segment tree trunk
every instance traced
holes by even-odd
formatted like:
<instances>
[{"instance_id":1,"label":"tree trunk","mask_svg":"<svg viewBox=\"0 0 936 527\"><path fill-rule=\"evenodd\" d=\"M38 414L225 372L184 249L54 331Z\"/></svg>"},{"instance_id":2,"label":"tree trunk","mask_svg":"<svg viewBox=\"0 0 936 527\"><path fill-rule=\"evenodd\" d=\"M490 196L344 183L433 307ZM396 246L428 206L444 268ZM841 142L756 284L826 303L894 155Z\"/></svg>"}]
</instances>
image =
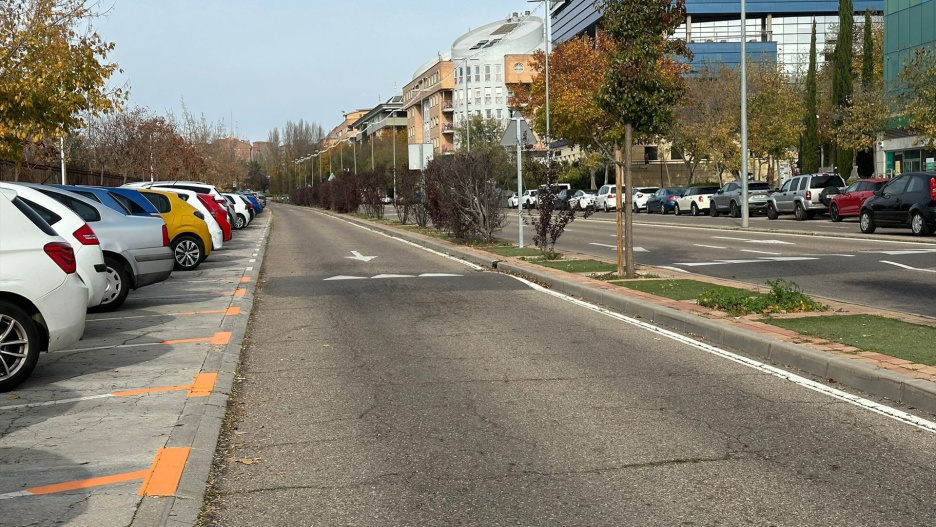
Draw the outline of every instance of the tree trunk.
<instances>
[{"instance_id":1,"label":"tree trunk","mask_svg":"<svg viewBox=\"0 0 936 527\"><path fill-rule=\"evenodd\" d=\"M633 126L632 123L627 123L625 127L625 146L624 151L625 173L625 186L627 190L625 208L625 221L624 232L625 252L624 257L626 264L626 278L631 279L636 278L635 264L633 256L634 252L633 237L633 213L631 205L632 201L633 178L632 167Z\"/></svg>"},{"instance_id":2,"label":"tree trunk","mask_svg":"<svg viewBox=\"0 0 936 527\"><path fill-rule=\"evenodd\" d=\"M590 186L591 190L595 190L597 189L596 180L596 173L595 175L596 169L594 168L590 168Z\"/></svg>"},{"instance_id":3,"label":"tree trunk","mask_svg":"<svg viewBox=\"0 0 936 527\"><path fill-rule=\"evenodd\" d=\"M624 194L624 188L622 184L624 180L622 163L624 162L620 145L615 143L614 150L614 156L616 175L615 191L616 197L616 236L617 258L617 268L618 278L625 277L625 259L623 215L625 208L630 201L625 199Z\"/></svg>"},{"instance_id":4,"label":"tree trunk","mask_svg":"<svg viewBox=\"0 0 936 527\"><path fill-rule=\"evenodd\" d=\"M604 185L607 185L609 180L609 171L611 167L611 165L610 164L606 164L604 172Z\"/></svg>"}]
</instances>

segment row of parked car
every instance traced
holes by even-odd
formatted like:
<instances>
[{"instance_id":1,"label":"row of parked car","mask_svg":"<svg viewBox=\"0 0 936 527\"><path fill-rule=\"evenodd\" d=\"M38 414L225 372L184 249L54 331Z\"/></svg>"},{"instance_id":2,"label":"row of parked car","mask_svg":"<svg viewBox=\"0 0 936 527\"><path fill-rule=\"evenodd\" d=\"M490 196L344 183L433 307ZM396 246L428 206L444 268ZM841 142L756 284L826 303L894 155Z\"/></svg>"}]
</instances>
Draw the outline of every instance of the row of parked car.
<instances>
[{"instance_id":1,"label":"row of parked car","mask_svg":"<svg viewBox=\"0 0 936 527\"><path fill-rule=\"evenodd\" d=\"M779 189L772 189L766 182L748 181L748 209L751 214L763 213L772 221L783 215L792 214L799 222L827 214L834 223L848 217L859 217L860 231L871 234L879 227L910 228L915 235L926 236L936 231L936 173L907 173L891 178L876 178L860 179L848 184L838 174L801 174L786 180ZM677 187L664 188L638 187L633 190L631 204L634 212L683 214L740 217L742 210L742 182L734 181L721 186ZM609 212L616 208L616 189L614 185L604 185L595 193L571 188L568 184L560 184L553 206L558 209L593 209ZM535 208L539 205L538 189L525 191L519 198L514 193L507 206Z\"/></svg>"},{"instance_id":2,"label":"row of parked car","mask_svg":"<svg viewBox=\"0 0 936 527\"><path fill-rule=\"evenodd\" d=\"M116 188L0 182L0 367L0 391L10 391L32 374L40 352L64 349L78 341L83 334L87 312L107 312L120 308L130 291L166 280L174 270L192 270L233 237L233 231L246 227L263 209L266 200L254 193L222 193L212 185L195 182L166 181L129 184Z\"/></svg>"}]
</instances>

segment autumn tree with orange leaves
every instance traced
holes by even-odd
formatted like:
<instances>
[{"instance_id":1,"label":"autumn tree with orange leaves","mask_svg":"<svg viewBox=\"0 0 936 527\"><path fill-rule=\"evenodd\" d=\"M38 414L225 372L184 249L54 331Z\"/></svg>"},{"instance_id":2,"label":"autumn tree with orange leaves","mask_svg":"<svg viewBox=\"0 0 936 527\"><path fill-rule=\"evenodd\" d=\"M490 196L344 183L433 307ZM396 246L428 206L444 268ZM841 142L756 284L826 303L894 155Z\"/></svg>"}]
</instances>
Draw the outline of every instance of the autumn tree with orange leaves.
<instances>
[{"instance_id":1,"label":"autumn tree with orange leaves","mask_svg":"<svg viewBox=\"0 0 936 527\"><path fill-rule=\"evenodd\" d=\"M631 154L634 134L646 136L663 133L673 119L672 112L683 91L682 76L687 67L678 58L691 56L684 41L670 38L685 18L684 0L648 0L644 2L631 2L623 0L599 0L596 4L603 13L604 31L599 31L595 37L581 36L557 45L550 56L550 135L580 146L595 146L615 162L617 178L618 276L636 277L633 256L631 194L623 192L622 185L632 189ZM514 106L526 106L538 131L545 130L545 56L539 52L534 59L534 68L538 73L528 91L515 90Z\"/></svg>"}]
</instances>

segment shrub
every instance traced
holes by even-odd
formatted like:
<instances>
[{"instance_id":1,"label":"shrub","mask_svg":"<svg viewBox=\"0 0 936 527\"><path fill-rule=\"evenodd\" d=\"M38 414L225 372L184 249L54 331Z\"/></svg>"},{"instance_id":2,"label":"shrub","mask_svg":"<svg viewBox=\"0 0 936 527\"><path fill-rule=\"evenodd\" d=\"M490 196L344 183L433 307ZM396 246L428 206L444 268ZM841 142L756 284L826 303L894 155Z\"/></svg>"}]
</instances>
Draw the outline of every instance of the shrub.
<instances>
[{"instance_id":1,"label":"shrub","mask_svg":"<svg viewBox=\"0 0 936 527\"><path fill-rule=\"evenodd\" d=\"M529 217L528 223L534 227L533 243L540 249L544 256L548 258L553 256L555 243L562 234L566 226L576 218L576 210L555 210L554 201L557 193L555 185L558 179L558 173L559 169L557 163L547 167L535 162L528 162L527 171L538 175L538 180L542 183L539 187L537 196L538 204L538 215ZM593 210L588 208L581 217L586 218L592 214Z\"/></svg>"},{"instance_id":2,"label":"shrub","mask_svg":"<svg viewBox=\"0 0 936 527\"><path fill-rule=\"evenodd\" d=\"M793 282L778 278L777 280L767 281L766 284L771 287L771 291L763 294L730 288L719 288L702 293L697 300L700 306L723 310L734 316L741 316L754 313L763 314L774 314L825 311L828 307L816 302L800 291L798 286Z\"/></svg>"},{"instance_id":3,"label":"shrub","mask_svg":"<svg viewBox=\"0 0 936 527\"><path fill-rule=\"evenodd\" d=\"M502 169L502 157L492 150L485 149L465 154L461 153L438 158L430 162L425 174L426 203L429 215L435 228L449 233L458 240L469 240L478 238L491 242L504 225L505 217L495 176Z\"/></svg>"}]
</instances>

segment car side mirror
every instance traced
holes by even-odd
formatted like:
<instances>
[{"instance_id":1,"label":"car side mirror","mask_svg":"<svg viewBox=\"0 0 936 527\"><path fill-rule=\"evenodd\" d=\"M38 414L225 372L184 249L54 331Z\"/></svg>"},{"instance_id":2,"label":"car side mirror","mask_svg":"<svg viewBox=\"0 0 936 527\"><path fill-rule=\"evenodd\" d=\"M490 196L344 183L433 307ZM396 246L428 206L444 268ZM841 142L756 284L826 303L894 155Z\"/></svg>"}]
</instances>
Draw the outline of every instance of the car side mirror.
<instances>
[{"instance_id":1,"label":"car side mirror","mask_svg":"<svg viewBox=\"0 0 936 527\"><path fill-rule=\"evenodd\" d=\"M720 195L724 193L725 192L721 189L717 191L716 194Z\"/></svg>"},{"instance_id":2,"label":"car side mirror","mask_svg":"<svg viewBox=\"0 0 936 527\"><path fill-rule=\"evenodd\" d=\"M883 195L882 191L880 190L875 190L873 193L874 196L882 197Z\"/></svg>"}]
</instances>

